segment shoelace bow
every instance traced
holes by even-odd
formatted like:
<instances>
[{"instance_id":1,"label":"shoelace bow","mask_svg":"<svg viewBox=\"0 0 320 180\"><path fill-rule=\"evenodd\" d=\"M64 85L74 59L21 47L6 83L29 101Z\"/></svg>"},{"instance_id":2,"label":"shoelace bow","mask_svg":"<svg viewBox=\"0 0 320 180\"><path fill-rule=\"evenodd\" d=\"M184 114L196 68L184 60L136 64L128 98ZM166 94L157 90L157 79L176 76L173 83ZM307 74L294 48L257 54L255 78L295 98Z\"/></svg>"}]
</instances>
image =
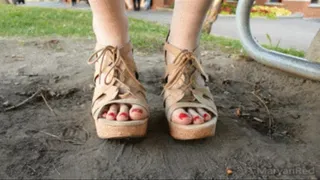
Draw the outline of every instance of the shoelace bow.
<instances>
[{"instance_id":1,"label":"shoelace bow","mask_svg":"<svg viewBox=\"0 0 320 180\"><path fill-rule=\"evenodd\" d=\"M108 59L107 61L107 65L111 67L107 72L103 81L106 85L109 85L108 81L107 83L107 78L110 73L115 70L120 73L119 77L124 74L123 70L120 69L119 65L123 64L126 67L123 69L127 70L128 73L131 78L136 81L137 85L139 85L140 88L144 89L143 87L129 69L126 63L121 57L119 48L110 46L107 46L97 51L91 55L88 61L88 64L93 64L97 62L98 62L100 58L101 60L99 68L99 83L101 82L101 78L102 70L104 64L106 60L104 59ZM128 86L115 76L112 78L114 79L126 88L129 93L134 96L136 96L130 91L130 87ZM108 53L109 52L111 53L111 57L107 58L106 57ZM109 81L112 82L112 81L113 80Z\"/></svg>"},{"instance_id":2,"label":"shoelace bow","mask_svg":"<svg viewBox=\"0 0 320 180\"><path fill-rule=\"evenodd\" d=\"M165 86L164 87L162 94L163 94L165 89L170 89L173 85L177 83L183 75L188 67L188 63L190 63L190 65L194 67L194 71L189 74L188 80L189 78L189 82L184 84L186 85L183 91L190 90L192 91L191 87L193 82L192 81L191 77L195 72L195 71L199 71L205 78L206 83L208 79L208 78L201 65L197 59L193 54L193 53L187 50L182 50L176 57L174 60L174 64L176 68L175 71L174 69L175 74L169 74L172 76Z\"/></svg>"}]
</instances>

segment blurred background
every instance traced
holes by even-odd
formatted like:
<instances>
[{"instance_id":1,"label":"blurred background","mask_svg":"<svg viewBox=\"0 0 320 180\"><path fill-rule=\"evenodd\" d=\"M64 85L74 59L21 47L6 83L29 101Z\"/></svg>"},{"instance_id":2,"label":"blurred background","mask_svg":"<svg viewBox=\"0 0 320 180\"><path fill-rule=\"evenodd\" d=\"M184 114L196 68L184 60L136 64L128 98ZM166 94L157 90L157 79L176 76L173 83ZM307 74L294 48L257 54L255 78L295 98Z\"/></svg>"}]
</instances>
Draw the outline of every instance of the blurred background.
<instances>
[{"instance_id":1,"label":"blurred background","mask_svg":"<svg viewBox=\"0 0 320 180\"><path fill-rule=\"evenodd\" d=\"M266 44L272 46L277 46L285 48L292 48L306 52L310 45L312 40L320 27L320 0L257 0L251 13L253 17L251 21L251 27L255 38L262 44ZM174 6L174 0L126 0L126 7L128 10L129 17L151 21L164 25L169 25L172 14L172 10ZM235 12L237 0L225 0L221 7L219 17L210 30L210 34L234 39L238 39L238 36L235 21ZM32 6L41 7L60 8L73 9L90 10L90 6L87 0L1 0L4 2L15 4L19 6ZM303 37L303 41L299 40Z\"/></svg>"}]
</instances>

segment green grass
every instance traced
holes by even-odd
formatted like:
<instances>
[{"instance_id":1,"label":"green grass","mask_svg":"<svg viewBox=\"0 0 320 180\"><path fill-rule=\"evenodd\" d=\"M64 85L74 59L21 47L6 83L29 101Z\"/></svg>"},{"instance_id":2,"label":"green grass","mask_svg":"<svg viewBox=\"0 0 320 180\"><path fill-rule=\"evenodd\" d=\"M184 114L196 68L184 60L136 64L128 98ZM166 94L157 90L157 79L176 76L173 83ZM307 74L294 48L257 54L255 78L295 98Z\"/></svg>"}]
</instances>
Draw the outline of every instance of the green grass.
<instances>
[{"instance_id":1,"label":"green grass","mask_svg":"<svg viewBox=\"0 0 320 180\"><path fill-rule=\"evenodd\" d=\"M94 38L91 23L92 15L90 11L76 10L58 9L27 7L20 7L9 5L0 5L0 36L5 37L75 37ZM129 21L131 41L139 51L150 53L160 51L168 31L168 27L163 25L136 19L130 18ZM206 49L210 50L211 49L220 48L233 53L239 53L242 47L239 41L222 37L218 37L206 34L203 34L201 38L202 46ZM292 49L274 48L276 47L265 46L268 48L278 51L302 57L304 56L304 52Z\"/></svg>"}]
</instances>

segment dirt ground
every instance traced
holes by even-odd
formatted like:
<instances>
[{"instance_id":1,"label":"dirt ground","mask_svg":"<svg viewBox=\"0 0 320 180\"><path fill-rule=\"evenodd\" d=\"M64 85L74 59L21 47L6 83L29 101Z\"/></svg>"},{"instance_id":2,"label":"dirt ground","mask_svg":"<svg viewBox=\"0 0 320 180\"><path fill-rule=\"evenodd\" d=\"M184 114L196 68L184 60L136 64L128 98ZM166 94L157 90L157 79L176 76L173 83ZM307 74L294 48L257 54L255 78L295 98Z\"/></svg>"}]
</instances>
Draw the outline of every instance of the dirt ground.
<instances>
[{"instance_id":1,"label":"dirt ground","mask_svg":"<svg viewBox=\"0 0 320 180\"><path fill-rule=\"evenodd\" d=\"M56 40L48 39L0 39L0 154L0 178L91 178L147 179L156 178L166 179L177 178L181 179L220 178L258 178L262 179L287 178L320 179L320 110L320 83L300 78L269 68L250 60L224 53L218 49L211 51L203 51L202 59L211 80L210 85L220 114L215 137L194 141L175 141L169 135L160 95L162 88L161 79L163 72L163 54L146 55L136 51L135 55L140 73L140 78L148 91L148 98L151 108L151 118L146 138L139 140L100 140L95 133L94 124L90 116L90 107L92 91L92 79L93 67L85 64L94 44L93 40L61 39ZM4 110L29 98L26 103L7 111ZM227 167L233 171L232 176L226 173Z\"/></svg>"}]
</instances>

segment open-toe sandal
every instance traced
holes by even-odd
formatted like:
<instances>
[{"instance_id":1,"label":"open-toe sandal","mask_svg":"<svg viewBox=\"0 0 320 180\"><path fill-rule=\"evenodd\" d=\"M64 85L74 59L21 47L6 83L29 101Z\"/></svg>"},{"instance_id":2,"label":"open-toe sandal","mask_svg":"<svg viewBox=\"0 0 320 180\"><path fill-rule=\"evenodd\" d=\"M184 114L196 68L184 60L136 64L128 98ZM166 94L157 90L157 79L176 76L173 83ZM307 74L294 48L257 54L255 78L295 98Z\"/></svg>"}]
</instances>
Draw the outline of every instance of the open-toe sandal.
<instances>
[{"instance_id":1,"label":"open-toe sandal","mask_svg":"<svg viewBox=\"0 0 320 180\"><path fill-rule=\"evenodd\" d=\"M216 107L214 103L213 97L207 85L208 81L208 77L197 58L198 48L193 51L183 50L180 49L167 42L164 46L165 58L167 58L167 53L171 53L175 57L173 63L168 63L166 59L166 72L164 78L164 83L165 83L163 91L166 116L169 124L170 133L173 138L180 140L188 140L205 138L214 135L218 116ZM185 125L176 123L171 120L173 112L180 108L186 109L189 108L202 108L211 114L212 119L201 124L191 124ZM204 79L205 83L199 84L196 80L200 76Z\"/></svg>"},{"instance_id":2,"label":"open-toe sandal","mask_svg":"<svg viewBox=\"0 0 320 180\"><path fill-rule=\"evenodd\" d=\"M136 66L132 58L129 54L133 51L130 43L120 48L118 47L96 45L96 51L89 59L88 63L91 64L95 63L95 68L94 81L98 83L95 87L92 102L92 116L95 122L98 137L105 139L120 138L126 138L141 137L145 136L147 129L148 115L145 119L124 121L108 120L103 117L103 113L113 104L126 104L129 108L133 105L138 105L145 109L146 112L149 116L149 109L145 94L145 90L141 83L138 80L138 75ZM102 76L104 74L104 79Z\"/></svg>"}]
</instances>

